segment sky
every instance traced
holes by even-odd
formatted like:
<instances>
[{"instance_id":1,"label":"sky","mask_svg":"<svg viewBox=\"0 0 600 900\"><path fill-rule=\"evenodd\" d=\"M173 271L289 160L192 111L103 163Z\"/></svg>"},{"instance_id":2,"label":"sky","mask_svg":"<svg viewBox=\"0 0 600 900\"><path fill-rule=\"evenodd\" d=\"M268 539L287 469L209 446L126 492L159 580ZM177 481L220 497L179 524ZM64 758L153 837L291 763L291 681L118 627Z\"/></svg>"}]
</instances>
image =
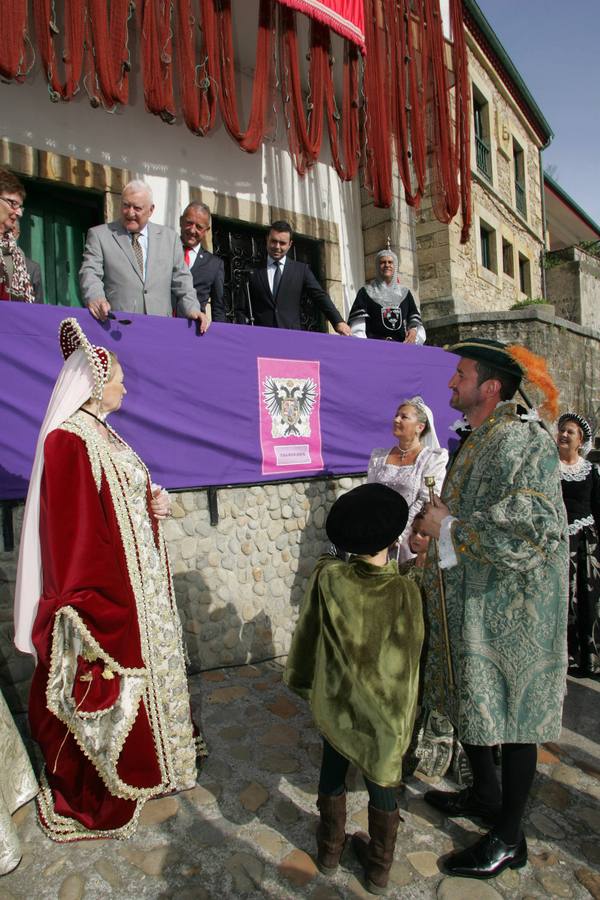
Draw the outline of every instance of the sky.
<instances>
[{"instance_id":1,"label":"sky","mask_svg":"<svg viewBox=\"0 0 600 900\"><path fill-rule=\"evenodd\" d=\"M600 224L600 0L477 0L479 6L512 60L555 135L549 147L543 154L544 168L551 167L550 174L594 221Z\"/></svg>"}]
</instances>

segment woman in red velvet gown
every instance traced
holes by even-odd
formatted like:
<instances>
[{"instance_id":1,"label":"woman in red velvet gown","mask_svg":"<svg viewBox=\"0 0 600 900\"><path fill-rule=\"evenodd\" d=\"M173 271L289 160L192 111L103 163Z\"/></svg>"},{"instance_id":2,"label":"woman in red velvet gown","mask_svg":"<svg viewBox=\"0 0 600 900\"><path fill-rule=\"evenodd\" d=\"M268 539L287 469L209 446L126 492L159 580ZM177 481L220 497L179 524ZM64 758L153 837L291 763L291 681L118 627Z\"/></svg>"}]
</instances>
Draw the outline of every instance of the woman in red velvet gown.
<instances>
[{"instance_id":1,"label":"woman in red velvet gown","mask_svg":"<svg viewBox=\"0 0 600 900\"><path fill-rule=\"evenodd\" d=\"M52 839L63 841L103 837L126 837L133 833L145 800L169 792L193 787L196 781L196 740L191 719L181 629L160 521L169 511L167 494L151 485L147 469L137 455L104 421L105 415L119 408L125 393L121 365L104 348L92 347L74 318L61 324L61 345L66 361L56 386L40 436L24 520L16 597L16 644L38 656L30 696L30 722L33 735L42 748L45 764L38 804L40 824ZM36 551L42 562L36 600L35 565ZM35 528L39 523L39 548L35 548Z\"/></svg>"}]
</instances>

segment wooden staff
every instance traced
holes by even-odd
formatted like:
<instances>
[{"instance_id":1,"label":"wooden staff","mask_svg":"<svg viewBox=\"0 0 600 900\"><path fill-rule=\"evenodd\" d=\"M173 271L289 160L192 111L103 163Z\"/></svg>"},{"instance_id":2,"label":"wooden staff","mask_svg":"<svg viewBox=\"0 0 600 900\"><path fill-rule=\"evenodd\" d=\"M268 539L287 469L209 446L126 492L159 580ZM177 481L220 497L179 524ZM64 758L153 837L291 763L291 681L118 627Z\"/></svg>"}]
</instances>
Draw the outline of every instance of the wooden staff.
<instances>
[{"instance_id":1,"label":"wooden staff","mask_svg":"<svg viewBox=\"0 0 600 900\"><path fill-rule=\"evenodd\" d=\"M442 632L447 666L448 682L450 690L454 692L455 683L451 653L448 624L445 591L443 579L443 574L439 562L439 556L438 541L433 539L435 562L438 576L439 598L439 616ZM425 476L424 480L429 492L429 499L431 504L434 505L435 476Z\"/></svg>"}]
</instances>

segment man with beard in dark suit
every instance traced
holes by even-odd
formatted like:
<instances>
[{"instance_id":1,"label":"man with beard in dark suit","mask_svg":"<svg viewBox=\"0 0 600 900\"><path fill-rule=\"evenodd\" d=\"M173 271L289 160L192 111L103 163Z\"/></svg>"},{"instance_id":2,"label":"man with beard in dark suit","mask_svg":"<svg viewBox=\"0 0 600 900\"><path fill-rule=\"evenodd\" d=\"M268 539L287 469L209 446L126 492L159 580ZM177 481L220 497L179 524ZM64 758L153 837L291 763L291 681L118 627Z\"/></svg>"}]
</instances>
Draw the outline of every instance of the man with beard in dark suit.
<instances>
[{"instance_id":1,"label":"man with beard in dark suit","mask_svg":"<svg viewBox=\"0 0 600 900\"><path fill-rule=\"evenodd\" d=\"M249 284L254 324L261 326L301 330L300 311L302 297L307 296L325 316L338 334L351 335L351 330L334 305L330 297L321 287L307 264L295 261L287 256L292 244L292 228L286 221L277 221L271 224L267 239L267 262L265 266L253 272L249 279Z\"/></svg>"},{"instance_id":2,"label":"man with beard in dark suit","mask_svg":"<svg viewBox=\"0 0 600 900\"><path fill-rule=\"evenodd\" d=\"M212 321L227 322L223 297L224 275L224 265L221 259L202 247L202 242L211 225L211 212L207 205L198 201L191 201L180 216L180 232L185 261L192 275L194 288L202 311L204 312L210 299Z\"/></svg>"}]
</instances>

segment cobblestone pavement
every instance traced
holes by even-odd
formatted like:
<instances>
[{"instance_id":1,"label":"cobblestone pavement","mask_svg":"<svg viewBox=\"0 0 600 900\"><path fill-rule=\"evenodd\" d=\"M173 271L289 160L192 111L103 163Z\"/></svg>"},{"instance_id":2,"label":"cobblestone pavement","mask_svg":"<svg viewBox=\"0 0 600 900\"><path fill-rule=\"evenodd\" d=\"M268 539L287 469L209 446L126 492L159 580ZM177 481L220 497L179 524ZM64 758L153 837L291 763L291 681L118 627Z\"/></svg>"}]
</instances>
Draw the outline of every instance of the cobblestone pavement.
<instances>
[{"instance_id":1,"label":"cobblestone pavement","mask_svg":"<svg viewBox=\"0 0 600 900\"><path fill-rule=\"evenodd\" d=\"M137 834L127 842L104 841L62 845L47 841L36 824L33 802L15 814L25 854L19 868L0 880L0 900L15 898L75 900L82 898L177 898L183 900L236 897L329 899L370 897L362 887L360 868L346 849L337 875L327 879L317 871L312 857L317 816L315 806L320 744L305 704L285 689L276 662L204 673L191 679L194 708L200 715L211 753L195 789L146 804ZM490 900L494 898L600 898L600 709L600 685L594 681L570 681L562 742L540 748L538 775L526 822L530 861L522 870L506 872L488 883L444 877L439 868L439 857L472 841L479 829L467 820L448 821L421 800L427 784L410 778L401 800L404 822L400 828L388 897ZM367 797L360 777L352 770L347 831L366 827Z\"/></svg>"}]
</instances>

